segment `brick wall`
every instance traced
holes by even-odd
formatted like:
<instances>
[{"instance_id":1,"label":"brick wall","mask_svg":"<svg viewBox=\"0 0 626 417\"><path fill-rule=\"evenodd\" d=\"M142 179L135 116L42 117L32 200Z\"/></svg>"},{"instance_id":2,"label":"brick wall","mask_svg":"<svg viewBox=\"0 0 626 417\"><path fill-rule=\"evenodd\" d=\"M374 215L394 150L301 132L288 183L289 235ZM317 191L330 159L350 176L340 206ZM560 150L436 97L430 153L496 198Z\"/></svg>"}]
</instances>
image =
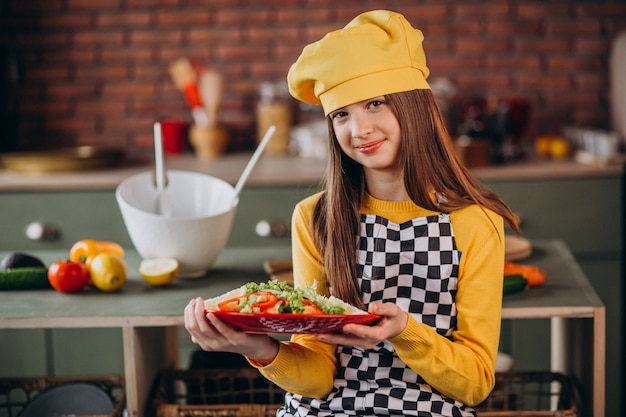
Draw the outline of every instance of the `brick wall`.
<instances>
[{"instance_id":1,"label":"brick wall","mask_svg":"<svg viewBox=\"0 0 626 417\"><path fill-rule=\"evenodd\" d=\"M521 95L533 100L532 123L527 135L558 131L565 123L610 128L608 61L611 39L619 30L626 29L626 3L618 1L566 0L551 1L477 0L468 1L434 0L339 1L320 0L3 0L0 4L0 40L14 39L24 65L24 78L7 99L18 115L20 149L85 144L123 145L130 152L149 152L152 146L152 124L155 119L174 116L189 117L182 95L176 90L166 70L169 62L184 55L194 62L216 68L224 74L226 86L220 118L231 132L230 151L251 147L254 141L254 107L259 82L282 79L304 45L343 25L359 12L375 8L390 8L401 12L426 34L425 47L433 77L447 77L458 87L459 95Z\"/></svg>"}]
</instances>

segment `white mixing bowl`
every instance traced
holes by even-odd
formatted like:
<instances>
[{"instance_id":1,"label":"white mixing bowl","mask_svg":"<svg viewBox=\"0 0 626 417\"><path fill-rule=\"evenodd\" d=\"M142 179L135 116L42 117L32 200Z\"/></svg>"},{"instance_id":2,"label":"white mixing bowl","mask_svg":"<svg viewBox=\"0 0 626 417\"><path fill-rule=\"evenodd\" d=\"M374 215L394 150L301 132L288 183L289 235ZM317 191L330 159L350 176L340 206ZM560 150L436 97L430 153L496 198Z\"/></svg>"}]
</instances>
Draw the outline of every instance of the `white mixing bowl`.
<instances>
[{"instance_id":1,"label":"white mixing bowl","mask_svg":"<svg viewBox=\"0 0 626 417\"><path fill-rule=\"evenodd\" d=\"M179 260L179 277L196 277L204 275L215 261L224 248L229 237L237 204L234 189L230 184L216 177L194 172L170 170L166 172L168 182L163 197L163 205L170 210L162 210L162 214L156 214L158 197L153 172L144 172L133 176L120 183L116 190L116 199L129 235L138 253L145 259L169 257Z\"/></svg>"}]
</instances>

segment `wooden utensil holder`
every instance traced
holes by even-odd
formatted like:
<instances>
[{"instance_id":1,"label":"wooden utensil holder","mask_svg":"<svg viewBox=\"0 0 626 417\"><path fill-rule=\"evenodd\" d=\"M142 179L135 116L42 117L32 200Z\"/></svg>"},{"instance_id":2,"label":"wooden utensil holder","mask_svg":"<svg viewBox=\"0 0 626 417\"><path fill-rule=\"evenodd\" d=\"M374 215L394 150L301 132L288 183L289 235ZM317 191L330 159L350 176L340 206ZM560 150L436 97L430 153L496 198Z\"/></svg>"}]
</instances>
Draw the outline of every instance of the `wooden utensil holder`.
<instances>
[{"instance_id":1,"label":"wooden utensil holder","mask_svg":"<svg viewBox=\"0 0 626 417\"><path fill-rule=\"evenodd\" d=\"M194 124L190 128L189 137L191 146L192 146L197 157L204 160L211 160L216 158L223 154L228 143L228 132L222 127L218 125L212 125L204 127L198 126Z\"/></svg>"}]
</instances>

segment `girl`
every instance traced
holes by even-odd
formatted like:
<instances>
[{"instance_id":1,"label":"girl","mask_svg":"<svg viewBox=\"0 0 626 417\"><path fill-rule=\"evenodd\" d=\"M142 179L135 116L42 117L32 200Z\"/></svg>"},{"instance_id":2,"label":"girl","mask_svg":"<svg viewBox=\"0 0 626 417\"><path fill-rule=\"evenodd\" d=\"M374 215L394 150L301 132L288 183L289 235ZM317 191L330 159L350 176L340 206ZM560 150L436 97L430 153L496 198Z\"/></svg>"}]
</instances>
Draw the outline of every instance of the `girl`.
<instances>
[{"instance_id":1,"label":"girl","mask_svg":"<svg viewBox=\"0 0 626 417\"><path fill-rule=\"evenodd\" d=\"M306 47L287 75L292 95L300 100L322 105L329 122L329 163L326 190L299 202L292 217L294 281L296 286L315 286L319 294L332 295L383 317L374 327L347 323L338 334L294 335L289 342L280 342L268 336L241 333L225 325L210 313L205 316L202 298L193 299L185 309L185 324L194 342L207 351L232 351L244 355L261 373L287 391L285 406L278 410L277 416L398 415L431 416L475 416L472 406L484 400L493 387L495 362L499 338L504 256L504 220L517 233L517 219L500 198L480 186L457 159L441 115L426 80L429 72L422 46L423 36L399 14L382 10L361 14L346 26Z\"/></svg>"}]
</instances>

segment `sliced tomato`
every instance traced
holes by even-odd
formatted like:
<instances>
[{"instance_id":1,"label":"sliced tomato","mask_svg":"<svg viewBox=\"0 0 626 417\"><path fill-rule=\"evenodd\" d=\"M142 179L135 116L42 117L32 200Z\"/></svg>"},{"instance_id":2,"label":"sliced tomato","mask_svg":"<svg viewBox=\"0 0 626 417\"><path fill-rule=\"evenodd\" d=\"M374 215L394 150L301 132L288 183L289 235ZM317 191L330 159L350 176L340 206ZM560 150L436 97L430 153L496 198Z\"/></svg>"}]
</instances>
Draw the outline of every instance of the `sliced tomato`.
<instances>
[{"instance_id":1,"label":"sliced tomato","mask_svg":"<svg viewBox=\"0 0 626 417\"><path fill-rule=\"evenodd\" d=\"M219 310L224 311L238 311L240 306L241 302L246 300L247 296L242 296L238 297L235 297L224 301L219 303L218 306Z\"/></svg>"},{"instance_id":2,"label":"sliced tomato","mask_svg":"<svg viewBox=\"0 0 626 417\"><path fill-rule=\"evenodd\" d=\"M315 315L324 314L322 309L314 303L312 301L304 299L302 302L304 306L304 310L302 314L313 315Z\"/></svg>"},{"instance_id":3,"label":"sliced tomato","mask_svg":"<svg viewBox=\"0 0 626 417\"><path fill-rule=\"evenodd\" d=\"M274 293L268 292L256 292L249 295L250 298L255 297L254 301L250 305L252 309L257 309L261 312L265 312L267 310L272 308L277 303L279 299Z\"/></svg>"}]
</instances>

